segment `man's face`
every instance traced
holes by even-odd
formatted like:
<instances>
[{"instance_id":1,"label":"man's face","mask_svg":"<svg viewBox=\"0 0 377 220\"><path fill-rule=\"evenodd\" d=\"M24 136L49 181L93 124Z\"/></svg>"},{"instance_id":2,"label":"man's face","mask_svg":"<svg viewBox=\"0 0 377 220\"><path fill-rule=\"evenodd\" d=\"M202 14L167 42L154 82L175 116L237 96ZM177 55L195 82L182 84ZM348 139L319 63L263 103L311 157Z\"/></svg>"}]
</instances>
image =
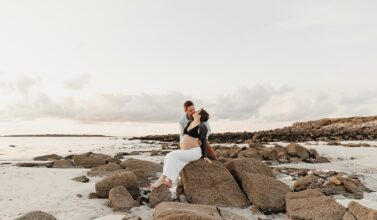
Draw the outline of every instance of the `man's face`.
<instances>
[{"instance_id":1,"label":"man's face","mask_svg":"<svg viewBox=\"0 0 377 220\"><path fill-rule=\"evenodd\" d=\"M192 117L195 112L195 106L193 105L188 107L187 107L185 111L189 117Z\"/></svg>"}]
</instances>

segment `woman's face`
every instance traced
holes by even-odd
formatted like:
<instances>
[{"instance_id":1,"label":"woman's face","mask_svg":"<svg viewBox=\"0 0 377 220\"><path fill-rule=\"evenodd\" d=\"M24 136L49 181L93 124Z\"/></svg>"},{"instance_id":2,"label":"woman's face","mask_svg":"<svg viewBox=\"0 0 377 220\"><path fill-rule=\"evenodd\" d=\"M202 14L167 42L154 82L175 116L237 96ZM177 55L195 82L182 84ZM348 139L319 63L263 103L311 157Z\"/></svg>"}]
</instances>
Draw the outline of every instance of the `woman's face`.
<instances>
[{"instance_id":1,"label":"woman's face","mask_svg":"<svg viewBox=\"0 0 377 220\"><path fill-rule=\"evenodd\" d=\"M196 111L193 115L193 118L196 119L200 119L201 115L200 114L199 115L200 111Z\"/></svg>"}]
</instances>

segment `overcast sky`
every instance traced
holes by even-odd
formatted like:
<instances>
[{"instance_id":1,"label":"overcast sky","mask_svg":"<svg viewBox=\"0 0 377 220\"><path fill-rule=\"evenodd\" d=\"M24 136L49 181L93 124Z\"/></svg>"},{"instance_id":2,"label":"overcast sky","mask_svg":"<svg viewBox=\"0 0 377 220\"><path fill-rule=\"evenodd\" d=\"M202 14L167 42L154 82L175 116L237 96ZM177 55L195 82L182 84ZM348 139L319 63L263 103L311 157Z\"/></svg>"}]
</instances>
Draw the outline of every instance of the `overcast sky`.
<instances>
[{"instance_id":1,"label":"overcast sky","mask_svg":"<svg viewBox=\"0 0 377 220\"><path fill-rule=\"evenodd\" d=\"M12 1L0 0L0 134L76 133L118 135L136 135L177 133L183 102L189 98L199 107L207 108L211 116L210 123L214 132L269 129L289 125L293 122L328 117L337 117L361 115L377 115L377 0L307 1L303 0L291 1L249 1L196 0L186 1L173 0L169 1L85 0L18 0Z\"/></svg>"}]
</instances>

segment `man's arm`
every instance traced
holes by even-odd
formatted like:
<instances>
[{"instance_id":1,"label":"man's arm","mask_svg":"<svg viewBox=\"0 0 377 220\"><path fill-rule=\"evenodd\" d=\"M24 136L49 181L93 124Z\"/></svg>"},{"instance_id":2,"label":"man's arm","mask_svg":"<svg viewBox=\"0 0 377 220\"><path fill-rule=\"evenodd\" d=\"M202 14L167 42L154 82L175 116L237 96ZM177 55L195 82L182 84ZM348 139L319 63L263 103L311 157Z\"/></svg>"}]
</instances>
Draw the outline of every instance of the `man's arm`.
<instances>
[{"instance_id":1,"label":"man's arm","mask_svg":"<svg viewBox=\"0 0 377 220\"><path fill-rule=\"evenodd\" d=\"M185 129L184 122L184 117L182 117L179 123L180 135L180 142L182 140L184 132L184 127Z\"/></svg>"}]
</instances>

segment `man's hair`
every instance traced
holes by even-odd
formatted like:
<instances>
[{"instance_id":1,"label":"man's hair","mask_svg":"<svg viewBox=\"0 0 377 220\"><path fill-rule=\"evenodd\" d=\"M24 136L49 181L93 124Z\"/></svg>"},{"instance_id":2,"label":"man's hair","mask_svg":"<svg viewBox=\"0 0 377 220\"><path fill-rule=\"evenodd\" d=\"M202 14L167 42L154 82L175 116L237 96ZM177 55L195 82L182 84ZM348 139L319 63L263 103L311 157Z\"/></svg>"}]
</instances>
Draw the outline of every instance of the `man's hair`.
<instances>
[{"instance_id":1,"label":"man's hair","mask_svg":"<svg viewBox=\"0 0 377 220\"><path fill-rule=\"evenodd\" d=\"M201 122L205 122L209 120L209 115L207 111L203 109L201 109L199 113L200 117L201 115L200 120Z\"/></svg>"},{"instance_id":2,"label":"man's hair","mask_svg":"<svg viewBox=\"0 0 377 220\"><path fill-rule=\"evenodd\" d=\"M185 110L189 107L194 105L195 104L191 101L186 101L184 104L184 108Z\"/></svg>"}]
</instances>

